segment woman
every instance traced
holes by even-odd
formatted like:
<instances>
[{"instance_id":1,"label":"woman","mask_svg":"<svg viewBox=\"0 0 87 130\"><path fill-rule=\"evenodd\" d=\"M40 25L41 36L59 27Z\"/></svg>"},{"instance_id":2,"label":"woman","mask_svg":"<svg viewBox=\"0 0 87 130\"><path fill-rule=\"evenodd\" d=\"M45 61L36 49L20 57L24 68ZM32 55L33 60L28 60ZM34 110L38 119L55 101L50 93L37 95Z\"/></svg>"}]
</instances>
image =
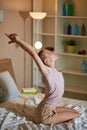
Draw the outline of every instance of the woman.
<instances>
[{"instance_id":1,"label":"woman","mask_svg":"<svg viewBox=\"0 0 87 130\"><path fill-rule=\"evenodd\" d=\"M46 91L45 96L41 102L37 107L35 111L34 119L35 123L52 124L50 123L56 124L60 123L73 119L77 117L79 117L79 113L75 110L70 108L62 107L57 107L58 103L60 103L62 97L64 92L64 80L61 72L56 69L55 66L55 62L58 58L54 51L49 50L48 48L40 51L38 56L35 50L32 46L28 44L24 41L19 38L17 34L14 33L9 35L7 33L6 36L10 39L9 43L13 43L15 42L25 50L28 54L32 56L32 57L35 61L42 75L42 80L45 85Z\"/></svg>"}]
</instances>

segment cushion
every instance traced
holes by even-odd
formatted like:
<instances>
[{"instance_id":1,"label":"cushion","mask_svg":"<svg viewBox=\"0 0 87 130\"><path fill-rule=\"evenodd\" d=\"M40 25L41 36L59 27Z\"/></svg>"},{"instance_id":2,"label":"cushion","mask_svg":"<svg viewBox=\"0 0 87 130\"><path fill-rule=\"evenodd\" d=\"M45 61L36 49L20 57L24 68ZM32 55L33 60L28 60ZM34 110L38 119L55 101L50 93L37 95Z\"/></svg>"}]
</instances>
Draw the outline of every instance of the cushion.
<instances>
[{"instance_id":1,"label":"cushion","mask_svg":"<svg viewBox=\"0 0 87 130\"><path fill-rule=\"evenodd\" d=\"M8 100L10 100L19 96L19 93L16 85L15 82L12 77L8 71L4 71L6 72L1 72L0 75L0 103L4 102Z\"/></svg>"}]
</instances>

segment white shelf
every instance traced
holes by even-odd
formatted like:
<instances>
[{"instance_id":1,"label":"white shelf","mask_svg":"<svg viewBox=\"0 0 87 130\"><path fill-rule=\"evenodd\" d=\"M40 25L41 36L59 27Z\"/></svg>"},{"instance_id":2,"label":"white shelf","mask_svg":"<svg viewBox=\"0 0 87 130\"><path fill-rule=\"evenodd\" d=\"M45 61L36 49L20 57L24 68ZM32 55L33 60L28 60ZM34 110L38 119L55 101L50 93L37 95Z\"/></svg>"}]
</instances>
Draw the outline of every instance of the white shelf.
<instances>
[{"instance_id":1,"label":"white shelf","mask_svg":"<svg viewBox=\"0 0 87 130\"><path fill-rule=\"evenodd\" d=\"M61 53L57 53L58 55L65 56L73 56L83 58L87 58L87 55L78 54L74 53L70 53L62 52Z\"/></svg>"},{"instance_id":2,"label":"white shelf","mask_svg":"<svg viewBox=\"0 0 87 130\"><path fill-rule=\"evenodd\" d=\"M58 34L52 33L41 33L41 31L38 35L39 35L43 36L41 35L46 36L54 36ZM38 33L34 32L34 35L37 35L37 34Z\"/></svg>"},{"instance_id":3,"label":"white shelf","mask_svg":"<svg viewBox=\"0 0 87 130\"><path fill-rule=\"evenodd\" d=\"M39 35L48 36L55 36L57 34L53 33L39 33Z\"/></svg>"},{"instance_id":4,"label":"white shelf","mask_svg":"<svg viewBox=\"0 0 87 130\"><path fill-rule=\"evenodd\" d=\"M61 73L73 75L83 76L87 76L87 73L83 73L79 71L81 70L73 70L65 69L60 70L63 72Z\"/></svg>"},{"instance_id":5,"label":"white shelf","mask_svg":"<svg viewBox=\"0 0 87 130\"><path fill-rule=\"evenodd\" d=\"M58 16L58 18L65 19L87 19L87 17L83 16Z\"/></svg>"},{"instance_id":6,"label":"white shelf","mask_svg":"<svg viewBox=\"0 0 87 130\"><path fill-rule=\"evenodd\" d=\"M63 37L72 37L76 38L74 37L79 38L83 38L83 39L87 38L87 36L76 35L72 35L62 34L58 34L58 36Z\"/></svg>"},{"instance_id":7,"label":"white shelf","mask_svg":"<svg viewBox=\"0 0 87 130\"><path fill-rule=\"evenodd\" d=\"M85 91L82 89L76 89L80 87L78 86L79 87L76 86L73 90L73 86L71 86L66 88L65 86L65 91L70 92L82 94L87 94L87 91ZM72 89L71 90L71 88L72 88Z\"/></svg>"}]
</instances>

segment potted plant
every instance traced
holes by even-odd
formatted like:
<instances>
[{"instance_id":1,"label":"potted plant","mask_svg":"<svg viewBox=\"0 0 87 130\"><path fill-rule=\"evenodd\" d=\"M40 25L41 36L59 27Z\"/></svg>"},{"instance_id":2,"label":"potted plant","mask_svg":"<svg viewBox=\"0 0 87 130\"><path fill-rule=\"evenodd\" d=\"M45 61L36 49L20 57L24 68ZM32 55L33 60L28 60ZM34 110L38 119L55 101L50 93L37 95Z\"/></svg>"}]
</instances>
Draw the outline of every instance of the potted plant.
<instances>
[{"instance_id":1,"label":"potted plant","mask_svg":"<svg viewBox=\"0 0 87 130\"><path fill-rule=\"evenodd\" d=\"M72 53L76 52L75 51L76 43L76 41L72 39L65 41L67 50L67 52Z\"/></svg>"}]
</instances>

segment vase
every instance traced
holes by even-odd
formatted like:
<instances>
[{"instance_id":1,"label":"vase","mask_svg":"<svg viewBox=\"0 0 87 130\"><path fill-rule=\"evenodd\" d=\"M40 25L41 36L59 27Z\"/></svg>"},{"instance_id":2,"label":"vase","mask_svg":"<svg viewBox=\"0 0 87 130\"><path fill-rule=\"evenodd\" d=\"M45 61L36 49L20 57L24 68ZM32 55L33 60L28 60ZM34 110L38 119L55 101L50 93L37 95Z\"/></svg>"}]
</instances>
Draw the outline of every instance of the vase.
<instances>
[{"instance_id":1,"label":"vase","mask_svg":"<svg viewBox=\"0 0 87 130\"><path fill-rule=\"evenodd\" d=\"M67 45L67 52L70 53L74 53L75 51L75 46Z\"/></svg>"}]
</instances>

